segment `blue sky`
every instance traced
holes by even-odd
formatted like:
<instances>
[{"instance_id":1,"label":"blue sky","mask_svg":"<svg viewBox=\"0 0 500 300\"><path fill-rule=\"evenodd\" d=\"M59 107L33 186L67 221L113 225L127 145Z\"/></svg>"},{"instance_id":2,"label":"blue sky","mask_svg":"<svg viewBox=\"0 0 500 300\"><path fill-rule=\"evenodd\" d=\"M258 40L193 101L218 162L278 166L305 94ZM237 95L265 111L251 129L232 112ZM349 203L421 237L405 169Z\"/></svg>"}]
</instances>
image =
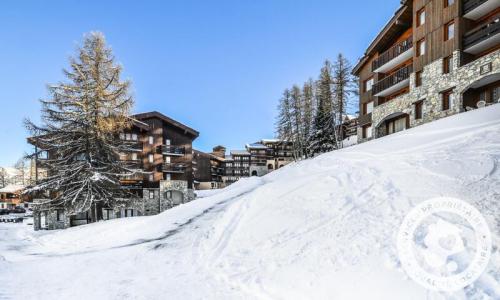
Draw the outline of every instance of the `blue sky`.
<instances>
[{"instance_id":1,"label":"blue sky","mask_svg":"<svg viewBox=\"0 0 500 300\"><path fill-rule=\"evenodd\" d=\"M27 135L22 123L25 117L38 121L40 106L37 100L47 96L46 85L63 80L62 71L84 33L95 30L102 31L113 49L118 62L124 65L124 77L133 80L133 92L136 102L133 112L159 111L201 132L194 146L207 152L215 145L221 144L231 149L242 148L245 143L273 136L277 101L284 89L296 83L301 84L310 77L316 77L325 59L334 59L339 52L344 53L354 64L363 53L365 48L398 7L400 0L354 1L322 0L294 1L289 0L157 1L37 1L0 1L0 108L2 125L0 129L0 166L9 166L31 148L24 142Z\"/></svg>"}]
</instances>

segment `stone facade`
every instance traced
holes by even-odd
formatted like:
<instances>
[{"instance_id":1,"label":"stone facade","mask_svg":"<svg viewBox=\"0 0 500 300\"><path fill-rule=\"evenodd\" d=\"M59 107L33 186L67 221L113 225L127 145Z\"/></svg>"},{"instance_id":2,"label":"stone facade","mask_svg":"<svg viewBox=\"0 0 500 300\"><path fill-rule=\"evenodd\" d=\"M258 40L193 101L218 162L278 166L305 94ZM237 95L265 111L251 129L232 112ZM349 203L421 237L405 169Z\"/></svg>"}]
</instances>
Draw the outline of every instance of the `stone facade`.
<instances>
[{"instance_id":1,"label":"stone facade","mask_svg":"<svg viewBox=\"0 0 500 300\"><path fill-rule=\"evenodd\" d=\"M416 126L458 113L464 111L463 106L463 93L467 91L472 84L485 77L500 73L500 50L497 50L466 65L459 67L459 63L461 60L460 51L455 51L453 55L453 67L451 72L447 74L443 74L443 59L436 60L430 64L425 66L422 72L422 84L418 88L415 84L415 73L410 74L410 90L409 92L380 105L374 107L372 117L372 135L376 138L382 135L379 129L387 117L399 113L407 114L409 117L410 128ZM453 90L453 96L450 105L450 109L443 111L441 107L442 103L442 91ZM422 119L415 120L414 103L423 100ZM481 68L491 63L491 69L487 72L481 73ZM358 127L358 141L367 141L362 138L362 129Z\"/></svg>"},{"instance_id":2,"label":"stone facade","mask_svg":"<svg viewBox=\"0 0 500 300\"><path fill-rule=\"evenodd\" d=\"M117 207L112 209L113 214L109 218L118 218L126 216L124 210L133 210L133 216L149 216L158 214L177 205L191 201L195 199L195 195L193 190L188 188L188 182L181 180L174 180L166 181L160 181L160 188L143 189L143 197L130 201L126 207ZM47 208L42 204L48 200L41 199L35 200L33 208L34 226L34 230L48 229L46 230L64 229L71 226L71 218L63 209L51 208Z\"/></svg>"}]
</instances>

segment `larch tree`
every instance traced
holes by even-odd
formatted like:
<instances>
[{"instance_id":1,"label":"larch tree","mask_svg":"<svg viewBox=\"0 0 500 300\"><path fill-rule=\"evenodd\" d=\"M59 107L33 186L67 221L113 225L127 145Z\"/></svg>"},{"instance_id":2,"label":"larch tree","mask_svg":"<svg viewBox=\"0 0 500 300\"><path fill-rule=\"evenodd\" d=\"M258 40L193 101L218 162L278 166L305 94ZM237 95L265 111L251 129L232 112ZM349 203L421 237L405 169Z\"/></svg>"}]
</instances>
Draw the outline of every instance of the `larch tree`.
<instances>
[{"instance_id":1,"label":"larch tree","mask_svg":"<svg viewBox=\"0 0 500 300\"><path fill-rule=\"evenodd\" d=\"M310 155L314 155L334 150L337 147L336 142L336 137L333 106L333 94L332 87L333 83L332 72L332 66L330 62L326 60L321 70L320 76L316 84L316 103L317 105L316 112L313 123L313 131L311 135L309 149Z\"/></svg>"},{"instance_id":2,"label":"larch tree","mask_svg":"<svg viewBox=\"0 0 500 300\"><path fill-rule=\"evenodd\" d=\"M278 109L278 115L276 123L276 133L279 139L287 141L292 139L293 124L292 123L292 113L290 95L290 91L286 88L279 102Z\"/></svg>"},{"instance_id":3,"label":"larch tree","mask_svg":"<svg viewBox=\"0 0 500 300\"><path fill-rule=\"evenodd\" d=\"M337 147L341 147L343 138L343 128L344 118L347 114L347 110L350 104L351 96L358 94L358 89L357 82L352 74L352 67L349 61L340 53L337 58L333 66L333 83L334 105L334 125L337 130L336 134L337 142Z\"/></svg>"},{"instance_id":4,"label":"larch tree","mask_svg":"<svg viewBox=\"0 0 500 300\"><path fill-rule=\"evenodd\" d=\"M304 84L302 90L302 94L303 112L302 119L303 143L304 141L303 148L303 152L306 157L309 157L308 151L310 144L310 138L312 130L313 121L314 115L314 83L311 79Z\"/></svg>"},{"instance_id":5,"label":"larch tree","mask_svg":"<svg viewBox=\"0 0 500 300\"><path fill-rule=\"evenodd\" d=\"M136 172L120 160L120 154L130 150L130 146L119 139L119 133L130 127L129 113L134 101L129 92L130 82L121 80L122 67L116 63L112 51L106 44L103 34L95 32L85 35L82 45L78 49L75 57L70 58L70 67L63 71L67 80L48 87L49 98L41 101L42 109L42 125L37 125L27 119L26 124L39 151L32 154L30 158L38 157L42 150L50 154L46 163L48 171L48 176L31 186L28 192L49 192L51 198L42 204L51 207L63 207L69 215L90 211L93 222L102 219L102 207L120 207L130 200L129 195L120 187L119 176L132 174Z\"/></svg>"},{"instance_id":6,"label":"larch tree","mask_svg":"<svg viewBox=\"0 0 500 300\"><path fill-rule=\"evenodd\" d=\"M3 167L0 167L0 188L2 188L6 186L7 184L8 179L7 177L7 173Z\"/></svg>"},{"instance_id":7,"label":"larch tree","mask_svg":"<svg viewBox=\"0 0 500 300\"><path fill-rule=\"evenodd\" d=\"M303 116L303 99L300 87L296 85L293 85L290 95L291 105L292 131L292 136L293 148L294 156L295 160L302 159L304 155L303 152L303 146L305 143L304 139Z\"/></svg>"}]
</instances>

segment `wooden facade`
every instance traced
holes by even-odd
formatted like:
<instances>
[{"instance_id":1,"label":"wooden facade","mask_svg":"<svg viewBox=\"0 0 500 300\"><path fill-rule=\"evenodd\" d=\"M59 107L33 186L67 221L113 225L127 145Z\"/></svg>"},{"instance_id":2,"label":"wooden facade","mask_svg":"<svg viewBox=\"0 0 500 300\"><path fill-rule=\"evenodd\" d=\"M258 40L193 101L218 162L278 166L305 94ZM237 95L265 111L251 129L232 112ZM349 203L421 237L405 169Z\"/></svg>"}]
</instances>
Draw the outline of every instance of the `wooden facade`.
<instances>
[{"instance_id":1,"label":"wooden facade","mask_svg":"<svg viewBox=\"0 0 500 300\"><path fill-rule=\"evenodd\" d=\"M422 73L425 67L439 60L443 60L443 74L449 73L454 65L453 56L458 57L457 67L464 66L488 54L500 49L499 37L500 31L500 0L407 0L401 1L402 5L383 29L369 46L360 62L353 68L353 74L359 77L359 109L360 115L358 121L360 128L371 128L373 111L376 107L410 92L410 78L414 75L415 87L420 86L422 79Z\"/></svg>"}]
</instances>

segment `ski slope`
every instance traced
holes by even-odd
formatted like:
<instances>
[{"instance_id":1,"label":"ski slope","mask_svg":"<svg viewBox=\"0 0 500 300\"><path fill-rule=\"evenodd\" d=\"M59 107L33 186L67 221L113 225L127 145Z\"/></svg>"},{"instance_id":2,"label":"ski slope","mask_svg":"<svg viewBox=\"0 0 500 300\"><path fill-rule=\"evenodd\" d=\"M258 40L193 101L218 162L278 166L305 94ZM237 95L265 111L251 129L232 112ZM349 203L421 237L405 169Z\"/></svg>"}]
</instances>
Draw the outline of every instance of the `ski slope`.
<instances>
[{"instance_id":1,"label":"ski slope","mask_svg":"<svg viewBox=\"0 0 500 300\"><path fill-rule=\"evenodd\" d=\"M0 225L0 299L309 299L500 299L500 104L451 117L370 142L322 155L316 158L287 166L264 177L243 180L219 192L170 210L157 216L114 220L55 232L33 232L26 226L8 224ZM407 277L401 267L396 253L396 235L403 218L414 205L435 196L450 196L459 198L476 206L486 218L493 235L494 248L488 269L475 284L452 294L427 291Z\"/></svg>"}]
</instances>

